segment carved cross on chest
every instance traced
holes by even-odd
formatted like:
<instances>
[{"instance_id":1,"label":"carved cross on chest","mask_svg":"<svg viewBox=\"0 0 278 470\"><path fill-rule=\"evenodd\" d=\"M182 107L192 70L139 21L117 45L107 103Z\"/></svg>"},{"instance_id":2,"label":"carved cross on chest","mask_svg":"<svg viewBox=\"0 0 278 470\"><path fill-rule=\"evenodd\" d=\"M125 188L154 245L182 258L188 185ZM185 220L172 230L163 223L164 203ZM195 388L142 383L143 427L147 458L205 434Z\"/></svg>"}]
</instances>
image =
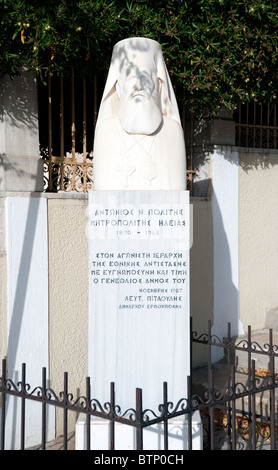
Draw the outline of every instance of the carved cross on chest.
<instances>
[{"instance_id":1,"label":"carved cross on chest","mask_svg":"<svg viewBox=\"0 0 278 470\"><path fill-rule=\"evenodd\" d=\"M127 187L128 185L128 178L136 169L136 167L128 162L126 159L122 165L117 165L116 168L117 174L118 172L121 178L121 184L123 187Z\"/></svg>"},{"instance_id":2,"label":"carved cross on chest","mask_svg":"<svg viewBox=\"0 0 278 470\"><path fill-rule=\"evenodd\" d=\"M122 163L115 167L116 171L121 177L121 185L124 187L128 187L129 182L128 179L131 174L137 169L136 166L129 161L129 156L132 151L139 152L142 156L146 157L146 155L150 155L151 148L154 141L153 136L150 140L146 139L146 136L140 136L140 138L133 137L132 144L127 145L126 142L125 149L122 154ZM142 162L138 161L138 165L142 167ZM143 145L143 141L145 141L147 145ZM149 163L146 159L144 163L146 162Z\"/></svg>"}]
</instances>

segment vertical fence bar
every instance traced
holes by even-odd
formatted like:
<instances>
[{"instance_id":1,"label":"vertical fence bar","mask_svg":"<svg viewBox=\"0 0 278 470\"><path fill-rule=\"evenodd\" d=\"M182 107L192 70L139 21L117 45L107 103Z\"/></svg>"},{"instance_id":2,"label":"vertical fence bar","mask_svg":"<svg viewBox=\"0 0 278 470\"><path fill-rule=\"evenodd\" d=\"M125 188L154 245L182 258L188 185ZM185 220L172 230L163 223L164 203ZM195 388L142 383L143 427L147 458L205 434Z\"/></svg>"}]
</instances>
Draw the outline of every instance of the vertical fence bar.
<instances>
[{"instance_id":1,"label":"vertical fence bar","mask_svg":"<svg viewBox=\"0 0 278 470\"><path fill-rule=\"evenodd\" d=\"M251 416L252 398L251 400L252 392L252 357L251 342L252 344L251 335L251 327L252 326L248 325L248 337L247 341L248 355L248 380L247 385L248 383L248 389L250 393L248 395L248 423L250 429ZM251 432L250 434L249 432L249 445L252 448Z\"/></svg>"},{"instance_id":2,"label":"vertical fence bar","mask_svg":"<svg viewBox=\"0 0 278 470\"><path fill-rule=\"evenodd\" d=\"M165 417L167 416L168 408L168 386L167 382L163 382L163 400ZM168 450L168 419L165 419L164 422L164 450Z\"/></svg>"},{"instance_id":3,"label":"vertical fence bar","mask_svg":"<svg viewBox=\"0 0 278 470\"><path fill-rule=\"evenodd\" d=\"M250 104L246 103L246 142L245 146L248 147L249 145L248 146L249 138L249 105Z\"/></svg>"},{"instance_id":4,"label":"vertical fence bar","mask_svg":"<svg viewBox=\"0 0 278 470\"><path fill-rule=\"evenodd\" d=\"M64 82L63 77L60 77L60 157L63 158L64 156ZM60 164L60 185L62 192L65 188L64 187L64 165L62 161Z\"/></svg>"},{"instance_id":5,"label":"vertical fence bar","mask_svg":"<svg viewBox=\"0 0 278 470\"><path fill-rule=\"evenodd\" d=\"M191 378L189 375L187 378L187 390L188 408L189 408L187 416L188 416L188 450L192 450L192 395L191 382Z\"/></svg>"},{"instance_id":6,"label":"vertical fence bar","mask_svg":"<svg viewBox=\"0 0 278 470\"><path fill-rule=\"evenodd\" d=\"M48 182L49 186L49 190L52 191L53 187L52 163L52 92L51 75L49 72L48 77L48 129L48 154L49 160L48 164L49 180Z\"/></svg>"},{"instance_id":7,"label":"vertical fence bar","mask_svg":"<svg viewBox=\"0 0 278 470\"><path fill-rule=\"evenodd\" d=\"M93 81L93 115L94 121L93 119L94 125L94 129L95 129L97 118L97 113L98 115L97 108L98 108L97 103L97 78L98 77L94 76Z\"/></svg>"},{"instance_id":8,"label":"vertical fence bar","mask_svg":"<svg viewBox=\"0 0 278 470\"><path fill-rule=\"evenodd\" d=\"M142 428L143 420L142 397L142 389L138 388L136 388L136 420L137 424L136 431L136 450L143 450L143 426Z\"/></svg>"},{"instance_id":9,"label":"vertical fence bar","mask_svg":"<svg viewBox=\"0 0 278 470\"><path fill-rule=\"evenodd\" d=\"M213 393L214 385L213 380L212 359L212 351L211 330L211 322L209 319L208 324L208 345L209 349L208 358L208 384L210 401L213 401ZM209 407L209 420L210 440L210 450L214 450L214 406L210 406L212 407Z\"/></svg>"},{"instance_id":10,"label":"vertical fence bar","mask_svg":"<svg viewBox=\"0 0 278 470\"><path fill-rule=\"evenodd\" d=\"M227 352L227 364L228 382L227 380L229 391L231 387L231 371L232 373L231 365L232 367L231 360L231 351L230 347L231 341L231 323L228 323L227 328L227 339L228 343ZM229 447L231 448L231 443L232 439L231 432L231 411L230 407L232 401L228 400L227 405L228 405L227 414L228 434Z\"/></svg>"},{"instance_id":11,"label":"vertical fence bar","mask_svg":"<svg viewBox=\"0 0 278 470\"><path fill-rule=\"evenodd\" d=\"M241 146L241 136L242 126L242 121L241 123L242 119L241 118L242 114L242 110L241 108L242 106L240 102L239 107L239 118L238 135L238 141L237 145Z\"/></svg>"},{"instance_id":12,"label":"vertical fence bar","mask_svg":"<svg viewBox=\"0 0 278 470\"><path fill-rule=\"evenodd\" d=\"M273 349L273 331L271 328L269 331L269 338L270 356L269 367L270 371L271 385L269 400L270 400L270 438L271 450L275 450L276 446L275 439L275 367Z\"/></svg>"},{"instance_id":13,"label":"vertical fence bar","mask_svg":"<svg viewBox=\"0 0 278 470\"><path fill-rule=\"evenodd\" d=\"M110 387L110 393L111 413L111 417L109 425L109 430L110 434L109 439L109 448L110 450L114 450L115 448L115 423L113 418L115 406L115 383L113 382L111 382Z\"/></svg>"},{"instance_id":14,"label":"vertical fence bar","mask_svg":"<svg viewBox=\"0 0 278 470\"><path fill-rule=\"evenodd\" d=\"M26 376L26 365L24 362L22 365L22 388L21 407L21 450L24 450L25 442L25 396Z\"/></svg>"},{"instance_id":15,"label":"vertical fence bar","mask_svg":"<svg viewBox=\"0 0 278 470\"><path fill-rule=\"evenodd\" d=\"M260 131L260 148L262 147L263 131L262 124L263 126L263 105L260 105L260 126L261 124Z\"/></svg>"},{"instance_id":16,"label":"vertical fence bar","mask_svg":"<svg viewBox=\"0 0 278 470\"><path fill-rule=\"evenodd\" d=\"M232 414L231 418L232 432L232 449L233 451L236 450L236 418L235 399L236 386L235 383L236 383L235 376L235 366L233 363L232 368L232 397L233 395L232 404Z\"/></svg>"},{"instance_id":17,"label":"vertical fence bar","mask_svg":"<svg viewBox=\"0 0 278 470\"><path fill-rule=\"evenodd\" d=\"M64 81L63 77L60 77L60 157L64 157Z\"/></svg>"},{"instance_id":18,"label":"vertical fence bar","mask_svg":"<svg viewBox=\"0 0 278 470\"><path fill-rule=\"evenodd\" d=\"M192 111L190 114L190 166L190 172L189 176L190 180L189 191L190 189L190 194L192 197L193 187L193 154L194 134L194 114Z\"/></svg>"},{"instance_id":19,"label":"vertical fence bar","mask_svg":"<svg viewBox=\"0 0 278 470\"><path fill-rule=\"evenodd\" d=\"M46 392L46 368L43 368L42 371L42 450L45 450L46 438Z\"/></svg>"},{"instance_id":20,"label":"vertical fence bar","mask_svg":"<svg viewBox=\"0 0 278 470\"><path fill-rule=\"evenodd\" d=\"M269 129L270 123L270 106L268 102L267 107L267 148L269 148L270 131L270 127Z\"/></svg>"},{"instance_id":21,"label":"vertical fence bar","mask_svg":"<svg viewBox=\"0 0 278 470\"><path fill-rule=\"evenodd\" d=\"M63 450L67 450L67 443L68 425L68 410L67 406L68 394L68 374L66 371L64 374L64 393L63 420Z\"/></svg>"},{"instance_id":22,"label":"vertical fence bar","mask_svg":"<svg viewBox=\"0 0 278 470\"><path fill-rule=\"evenodd\" d=\"M256 147L256 103L254 100L253 107L253 125L254 123L253 132L253 147Z\"/></svg>"},{"instance_id":23,"label":"vertical fence bar","mask_svg":"<svg viewBox=\"0 0 278 470\"><path fill-rule=\"evenodd\" d=\"M91 416L89 412L90 408L91 393L90 378L91 377L87 377L86 380L86 391L87 405L86 424L86 450L90 450L91 438L91 425L90 427L91 421Z\"/></svg>"},{"instance_id":24,"label":"vertical fence bar","mask_svg":"<svg viewBox=\"0 0 278 470\"><path fill-rule=\"evenodd\" d=\"M5 450L5 427L6 397L5 391L6 381L6 361L4 358L2 361L2 379L2 401L1 406L2 404L1 415L1 450Z\"/></svg>"},{"instance_id":25,"label":"vertical fence bar","mask_svg":"<svg viewBox=\"0 0 278 470\"><path fill-rule=\"evenodd\" d=\"M255 360L252 360L252 384L251 405L251 445L252 450L256 450L256 392L255 371ZM250 430L250 424L249 426L249 432Z\"/></svg>"},{"instance_id":26,"label":"vertical fence bar","mask_svg":"<svg viewBox=\"0 0 278 470\"><path fill-rule=\"evenodd\" d=\"M72 155L73 163L75 163L75 151L76 147L75 136L76 125L75 124L75 82L74 69L72 69L71 72L71 130L72 150Z\"/></svg>"},{"instance_id":27,"label":"vertical fence bar","mask_svg":"<svg viewBox=\"0 0 278 470\"><path fill-rule=\"evenodd\" d=\"M87 115L86 100L87 92L86 85L86 81L87 80L83 79L83 162L86 163L87 145Z\"/></svg>"},{"instance_id":28,"label":"vertical fence bar","mask_svg":"<svg viewBox=\"0 0 278 470\"><path fill-rule=\"evenodd\" d=\"M274 144L273 148L276 149L277 149L277 107L275 103L274 105L274 123L273 121L274 129Z\"/></svg>"}]
</instances>

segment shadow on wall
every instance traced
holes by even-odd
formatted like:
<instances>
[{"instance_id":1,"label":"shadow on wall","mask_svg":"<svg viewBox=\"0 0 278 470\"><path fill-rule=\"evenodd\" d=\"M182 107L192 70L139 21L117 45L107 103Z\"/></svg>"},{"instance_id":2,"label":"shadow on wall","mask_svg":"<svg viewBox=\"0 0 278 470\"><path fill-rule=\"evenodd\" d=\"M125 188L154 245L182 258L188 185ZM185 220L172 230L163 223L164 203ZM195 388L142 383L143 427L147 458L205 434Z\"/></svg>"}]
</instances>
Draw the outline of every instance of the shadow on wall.
<instances>
[{"instance_id":1,"label":"shadow on wall","mask_svg":"<svg viewBox=\"0 0 278 470\"><path fill-rule=\"evenodd\" d=\"M214 334L222 338L227 333L227 323L231 322L232 334L239 334L241 330L239 319L238 294L237 271L237 224L233 225L228 214L223 213L220 208L216 193L212 193L212 183L211 179L200 182L202 192L206 188L211 197L192 198L193 206L193 246L191 252L191 305L193 321L193 329L200 333L206 333L208 319L212 320ZM195 187L197 194L199 190ZM219 351L221 357L222 352Z\"/></svg>"},{"instance_id":2,"label":"shadow on wall","mask_svg":"<svg viewBox=\"0 0 278 470\"><path fill-rule=\"evenodd\" d=\"M37 125L37 106L36 91L35 76L23 68L21 70L21 75L12 79L7 76L0 79L0 120L3 121L4 117L8 116L12 125L18 127L22 124L30 129Z\"/></svg>"},{"instance_id":3,"label":"shadow on wall","mask_svg":"<svg viewBox=\"0 0 278 470\"><path fill-rule=\"evenodd\" d=\"M8 376L18 387L21 380L21 363L27 363L27 374L26 381L31 385L31 389L41 383L42 367L48 367L48 265L47 220L46 210L47 200L40 197L40 193L33 193L30 197L22 196L9 197L6 199L7 253L8 279L8 344L7 357L8 363ZM13 397L9 397L7 402L6 435L6 446L10 449L20 448L20 436L16 430L20 429L20 408ZM37 418L38 412L37 403L28 403L28 418L25 431L27 443L40 436L40 424Z\"/></svg>"},{"instance_id":4,"label":"shadow on wall","mask_svg":"<svg viewBox=\"0 0 278 470\"><path fill-rule=\"evenodd\" d=\"M21 69L21 75L11 79L7 76L0 78L0 190L7 191L27 191L25 192L41 191L43 186L43 163L40 158L39 153L38 116L36 77L34 73Z\"/></svg>"}]
</instances>

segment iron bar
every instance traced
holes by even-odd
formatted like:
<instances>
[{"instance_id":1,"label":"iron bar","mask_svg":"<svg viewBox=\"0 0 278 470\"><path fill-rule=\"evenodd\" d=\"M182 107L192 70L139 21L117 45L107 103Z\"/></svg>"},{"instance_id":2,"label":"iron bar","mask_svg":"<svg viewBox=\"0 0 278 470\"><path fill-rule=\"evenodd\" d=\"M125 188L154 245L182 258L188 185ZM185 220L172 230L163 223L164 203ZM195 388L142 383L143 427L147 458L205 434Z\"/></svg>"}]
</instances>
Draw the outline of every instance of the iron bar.
<instances>
[{"instance_id":1,"label":"iron bar","mask_svg":"<svg viewBox=\"0 0 278 470\"><path fill-rule=\"evenodd\" d=\"M167 382L164 382L163 385L163 400L165 417L166 417L168 409L168 386ZM163 434L164 440L164 450L168 450L168 420L166 419L164 419L164 436Z\"/></svg>"},{"instance_id":2,"label":"iron bar","mask_svg":"<svg viewBox=\"0 0 278 470\"><path fill-rule=\"evenodd\" d=\"M75 133L76 129L75 118L75 78L74 69L72 69L71 74L71 129L72 149L72 158L74 164L76 160L75 150L76 152L76 146Z\"/></svg>"},{"instance_id":3,"label":"iron bar","mask_svg":"<svg viewBox=\"0 0 278 470\"><path fill-rule=\"evenodd\" d=\"M68 406L67 408L68 400L68 374L66 371L64 374L64 404L63 411L64 409L63 418L63 450L67 450L67 444L68 424Z\"/></svg>"},{"instance_id":4,"label":"iron bar","mask_svg":"<svg viewBox=\"0 0 278 470\"><path fill-rule=\"evenodd\" d=\"M143 450L143 425L142 427L143 421L143 417L142 396L142 389L138 388L136 390L136 422L137 426L136 431L136 450Z\"/></svg>"},{"instance_id":5,"label":"iron bar","mask_svg":"<svg viewBox=\"0 0 278 470\"><path fill-rule=\"evenodd\" d=\"M26 378L26 365L24 362L22 365L22 374L21 391L22 395L21 400L21 450L24 450L25 440L25 398Z\"/></svg>"},{"instance_id":6,"label":"iron bar","mask_svg":"<svg viewBox=\"0 0 278 470\"><path fill-rule=\"evenodd\" d=\"M232 449L233 451L236 450L236 405L235 407L236 403L235 400L232 400L231 420L232 434L231 439L232 437ZM232 369L232 390L234 391L236 386L235 373L235 367L233 364Z\"/></svg>"},{"instance_id":7,"label":"iron bar","mask_svg":"<svg viewBox=\"0 0 278 470\"><path fill-rule=\"evenodd\" d=\"M252 360L252 367L251 384L251 388L252 392L251 397L251 421L249 418L249 431L251 431L251 449L254 450L256 449L256 404L255 400L256 396L255 392L256 390L255 367L255 360ZM250 424L250 420L251 422L251 427Z\"/></svg>"},{"instance_id":8,"label":"iron bar","mask_svg":"<svg viewBox=\"0 0 278 470\"><path fill-rule=\"evenodd\" d=\"M48 77L48 156L49 160L48 171L48 178L49 188L53 189L53 184L52 163L52 97L51 76L49 72Z\"/></svg>"},{"instance_id":9,"label":"iron bar","mask_svg":"<svg viewBox=\"0 0 278 470\"><path fill-rule=\"evenodd\" d=\"M269 369L271 381L273 385L272 389L271 387L269 398L270 402L270 436L271 450L275 450L276 448L275 437L275 387L274 389L275 383L275 359L274 355L270 353ZM271 328L269 331L269 340L270 352L272 353L273 351L273 331Z\"/></svg>"},{"instance_id":10,"label":"iron bar","mask_svg":"<svg viewBox=\"0 0 278 470\"><path fill-rule=\"evenodd\" d=\"M60 77L60 157L64 157L65 156L64 153L64 81L63 77Z\"/></svg>"},{"instance_id":11,"label":"iron bar","mask_svg":"<svg viewBox=\"0 0 278 470\"><path fill-rule=\"evenodd\" d=\"M1 450L5 450L5 428L6 408L6 399L5 386L7 377L6 376L7 374L6 359L2 359L2 372L1 383L2 381L1 388L1 393L2 397L1 408Z\"/></svg>"},{"instance_id":12,"label":"iron bar","mask_svg":"<svg viewBox=\"0 0 278 470\"><path fill-rule=\"evenodd\" d=\"M248 338L247 342L248 346L248 386L251 392L248 396L248 419L249 429L250 427L250 419L252 411L252 355L251 346L252 342L251 337L251 328L249 324L248 329ZM252 436L250 432L249 435L249 445L252 449L252 442L251 438Z\"/></svg>"},{"instance_id":13,"label":"iron bar","mask_svg":"<svg viewBox=\"0 0 278 470\"><path fill-rule=\"evenodd\" d=\"M87 94L86 81L87 80L83 79L83 94L82 92L83 100L83 163L86 163L87 147L87 111L86 107L87 99Z\"/></svg>"},{"instance_id":14,"label":"iron bar","mask_svg":"<svg viewBox=\"0 0 278 470\"><path fill-rule=\"evenodd\" d=\"M97 93L97 78L98 77L94 76L93 81L93 108L94 126L94 130L96 125L98 112Z\"/></svg>"},{"instance_id":15,"label":"iron bar","mask_svg":"<svg viewBox=\"0 0 278 470\"><path fill-rule=\"evenodd\" d=\"M232 369L231 352L231 348L227 346L227 363L228 385L227 383L228 389L230 389L231 385ZM232 429L231 422L231 400L228 400L227 404L228 404L227 422L228 428L228 438L229 446L231 447L232 438L231 433L231 427ZM227 344L231 344L231 339L232 341L231 334L231 323L228 323L227 328Z\"/></svg>"},{"instance_id":16,"label":"iron bar","mask_svg":"<svg viewBox=\"0 0 278 470\"><path fill-rule=\"evenodd\" d=\"M45 366L42 370L42 450L45 450L46 444L46 398L46 369Z\"/></svg>"},{"instance_id":17,"label":"iron bar","mask_svg":"<svg viewBox=\"0 0 278 470\"><path fill-rule=\"evenodd\" d=\"M90 450L91 438L91 416L88 412L86 415L86 450ZM91 392L90 377L87 377L86 380L86 390L87 406L87 410L91 409L90 408Z\"/></svg>"},{"instance_id":18,"label":"iron bar","mask_svg":"<svg viewBox=\"0 0 278 470\"><path fill-rule=\"evenodd\" d=\"M192 439L193 441L192 434L192 395L191 382L191 378L189 375L187 378L187 389L188 409L188 415L187 413L188 419L188 450L192 450Z\"/></svg>"},{"instance_id":19,"label":"iron bar","mask_svg":"<svg viewBox=\"0 0 278 470\"><path fill-rule=\"evenodd\" d=\"M111 382L110 387L110 397L111 411L110 428L109 426L110 436L110 443L109 448L110 450L114 450L115 448L115 423L113 418L114 414L115 404L115 386L114 382Z\"/></svg>"}]
</instances>

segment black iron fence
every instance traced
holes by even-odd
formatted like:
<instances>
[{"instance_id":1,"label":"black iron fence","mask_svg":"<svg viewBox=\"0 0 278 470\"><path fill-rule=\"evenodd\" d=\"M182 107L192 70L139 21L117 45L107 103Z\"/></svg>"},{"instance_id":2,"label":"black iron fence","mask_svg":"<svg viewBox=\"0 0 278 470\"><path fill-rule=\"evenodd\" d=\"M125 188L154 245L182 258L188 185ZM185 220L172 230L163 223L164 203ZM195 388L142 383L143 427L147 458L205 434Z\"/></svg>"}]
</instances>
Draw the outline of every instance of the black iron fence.
<instances>
[{"instance_id":1,"label":"black iron fence","mask_svg":"<svg viewBox=\"0 0 278 470\"><path fill-rule=\"evenodd\" d=\"M115 401L115 383L110 384L110 401L103 404L91 396L91 385L90 378L86 378L86 395L74 398L68 389L68 373L64 372L64 389L58 394L47 386L46 369L42 368L42 377L40 385L32 389L26 380L26 365L22 363L21 380L16 383L7 377L6 359L2 361L2 370L0 382L1 408L1 450L5 450L6 400L8 396L14 396L21 402L20 449L25 449L26 401L31 400L38 402L41 408L41 437L40 450L47 450L47 422L46 415L48 406L60 407L63 411L63 449L67 451L69 430L68 419L69 412L74 411L76 416L85 415L85 449L90 449L91 443L92 417L107 421L109 429L109 451L116 448L115 432L117 423L134 428L136 450L144 450L144 431L151 426L161 425L163 437L163 449L167 451L169 447L169 423L176 418L185 418L187 430L184 448L190 450L194 447L193 418L197 411L201 417L202 437L201 448L213 450L262 449L276 449L278 434L276 391L278 384L278 375L275 371L275 359L278 355L278 346L273 344L273 330L268 330L268 341L261 343L253 340L250 326L246 337L232 338L231 327L228 323L227 336L221 340L212 334L210 322L207 333L199 335L191 329L191 358L194 353L193 347L207 347L207 365L196 368L191 367L191 373L188 379L187 396L181 399L175 404L169 401L167 383L163 383L163 400L156 411L143 409L143 390L136 389L136 407L122 411ZM213 362L213 348L223 348L223 357L219 362ZM267 367L256 368L258 355L266 360Z\"/></svg>"}]
</instances>

